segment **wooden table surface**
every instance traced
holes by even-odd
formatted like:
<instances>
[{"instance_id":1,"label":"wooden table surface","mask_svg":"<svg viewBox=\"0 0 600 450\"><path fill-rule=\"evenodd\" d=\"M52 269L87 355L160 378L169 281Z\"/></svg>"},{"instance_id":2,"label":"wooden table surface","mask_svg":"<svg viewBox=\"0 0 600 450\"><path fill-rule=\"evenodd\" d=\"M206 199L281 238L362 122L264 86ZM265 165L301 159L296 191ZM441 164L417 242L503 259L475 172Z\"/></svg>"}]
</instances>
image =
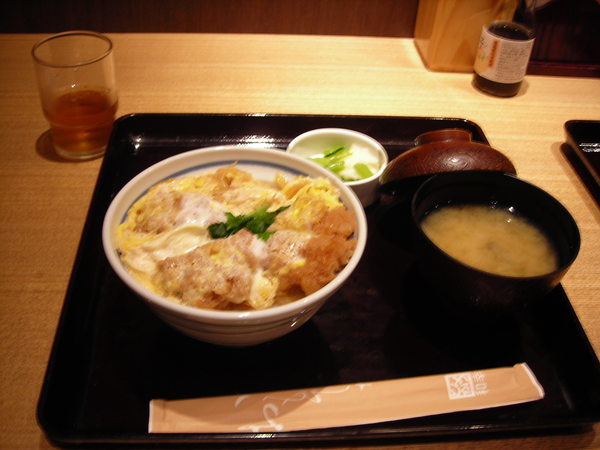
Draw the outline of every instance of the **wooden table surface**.
<instances>
[{"instance_id":1,"label":"wooden table surface","mask_svg":"<svg viewBox=\"0 0 600 450\"><path fill-rule=\"evenodd\" d=\"M570 210L581 228L582 244L580 255L562 283L596 352L600 349L600 209L560 149L565 139L563 124L570 119L600 119L600 79L527 76L524 92L510 100L490 97L473 90L470 74L427 72L410 39L274 35L148 34L113 34L120 97L119 116L134 112L269 113L460 117L479 123L492 145L505 153L514 163L520 176L550 192ZM64 297L101 159L79 163L60 161L38 143L48 126L41 112L29 50L41 35L0 35L0 446L4 449L52 448L36 422L35 409ZM412 443L406 448L600 448L600 425L584 433L462 441Z\"/></svg>"}]
</instances>

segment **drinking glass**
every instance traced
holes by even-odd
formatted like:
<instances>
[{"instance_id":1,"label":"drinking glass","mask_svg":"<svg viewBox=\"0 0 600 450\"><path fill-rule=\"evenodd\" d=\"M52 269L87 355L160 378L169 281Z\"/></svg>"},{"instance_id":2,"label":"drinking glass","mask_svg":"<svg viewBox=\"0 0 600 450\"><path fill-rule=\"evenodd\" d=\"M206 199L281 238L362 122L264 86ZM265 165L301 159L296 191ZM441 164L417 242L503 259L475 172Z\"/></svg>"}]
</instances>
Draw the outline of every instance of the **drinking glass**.
<instances>
[{"instance_id":1,"label":"drinking glass","mask_svg":"<svg viewBox=\"0 0 600 450\"><path fill-rule=\"evenodd\" d=\"M104 35L90 31L68 31L47 37L34 45L31 52L33 58L43 112L50 125L50 132L54 149L58 155L70 160L84 160L98 157L104 153L110 136L118 105L114 70L112 41Z\"/></svg>"}]
</instances>

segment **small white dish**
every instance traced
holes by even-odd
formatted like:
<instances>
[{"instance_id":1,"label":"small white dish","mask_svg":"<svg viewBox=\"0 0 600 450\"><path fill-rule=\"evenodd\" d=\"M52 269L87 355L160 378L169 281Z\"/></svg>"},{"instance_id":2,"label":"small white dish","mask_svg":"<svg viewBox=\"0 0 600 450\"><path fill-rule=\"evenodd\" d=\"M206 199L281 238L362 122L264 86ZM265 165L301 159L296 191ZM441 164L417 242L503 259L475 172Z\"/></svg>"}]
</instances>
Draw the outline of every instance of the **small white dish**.
<instances>
[{"instance_id":1,"label":"small white dish","mask_svg":"<svg viewBox=\"0 0 600 450\"><path fill-rule=\"evenodd\" d=\"M378 141L367 135L353 130L338 128L322 128L309 131L298 136L291 141L286 150L287 152L301 156L307 159L317 158L327 152L340 147L347 147L351 154L345 161L347 167L343 170L350 170L355 163L364 163L371 169L372 175L361 179L350 181L344 181L344 184L350 187L358 197L363 207L367 207L377 200L379 187L379 178L388 163L388 155L385 149Z\"/></svg>"},{"instance_id":2,"label":"small white dish","mask_svg":"<svg viewBox=\"0 0 600 450\"><path fill-rule=\"evenodd\" d=\"M282 336L298 328L312 317L332 294L343 286L359 263L366 245L367 225L365 213L355 194L329 171L303 158L280 150L261 148L254 146L239 146L232 145L193 150L168 158L144 170L125 185L114 198L105 215L103 226L103 245L106 256L112 268L122 281L147 304L156 315L181 332L196 339L224 346L245 346L259 344ZM271 181L276 173L327 178L339 191L341 200L348 209L354 212L356 220L355 238L357 242L355 251L347 264L333 280L314 293L290 303L261 310L243 311L220 311L203 309L176 303L146 288L131 275L121 261L116 249L115 230L124 219L132 204L151 187L165 179L209 172L234 163L260 180Z\"/></svg>"}]
</instances>

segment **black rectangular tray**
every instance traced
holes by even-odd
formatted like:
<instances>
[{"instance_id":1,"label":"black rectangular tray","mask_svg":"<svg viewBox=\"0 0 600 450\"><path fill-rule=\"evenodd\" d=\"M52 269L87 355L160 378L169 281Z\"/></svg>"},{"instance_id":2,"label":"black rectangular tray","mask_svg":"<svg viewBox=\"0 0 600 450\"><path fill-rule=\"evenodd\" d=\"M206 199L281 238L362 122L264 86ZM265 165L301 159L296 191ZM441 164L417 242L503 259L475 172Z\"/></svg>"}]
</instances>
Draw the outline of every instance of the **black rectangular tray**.
<instances>
[{"instance_id":1,"label":"black rectangular tray","mask_svg":"<svg viewBox=\"0 0 600 450\"><path fill-rule=\"evenodd\" d=\"M511 317L490 325L465 320L458 314L442 313L413 268L412 256L402 230L391 226L388 218L401 213L380 203L367 208L369 234L366 252L352 278L305 326L282 338L250 348L223 348L196 341L177 333L158 319L126 288L109 267L101 247L101 221L112 198L127 181L148 166L164 158L193 148L234 143L258 143L283 149L294 136L317 127L342 127L361 131L381 141L392 158L411 147L418 133L443 128L463 128L472 132L474 140L488 142L479 125L461 118L263 115L135 114L118 119L98 178L61 315L38 406L38 421L52 443L64 446L143 445L173 447L180 444L242 446L304 445L308 442L333 443L343 440L381 442L498 435L581 430L600 419L600 365L562 287ZM154 398L191 398L379 380L507 366L526 361L545 389L544 400L511 406L343 428L260 434L147 434L148 402Z\"/></svg>"},{"instance_id":2,"label":"black rectangular tray","mask_svg":"<svg viewBox=\"0 0 600 450\"><path fill-rule=\"evenodd\" d=\"M570 120L565 123L565 130L568 147L564 149L565 153L585 184L591 194L600 205L600 120Z\"/></svg>"}]
</instances>

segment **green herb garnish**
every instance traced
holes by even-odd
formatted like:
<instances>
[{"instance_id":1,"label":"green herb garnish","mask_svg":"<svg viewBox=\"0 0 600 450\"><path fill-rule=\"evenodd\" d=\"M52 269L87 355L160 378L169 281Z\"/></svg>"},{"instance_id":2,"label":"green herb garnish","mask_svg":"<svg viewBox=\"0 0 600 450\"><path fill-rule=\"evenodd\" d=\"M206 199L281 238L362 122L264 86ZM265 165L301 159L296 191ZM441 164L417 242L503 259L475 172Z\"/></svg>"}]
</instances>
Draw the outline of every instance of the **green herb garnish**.
<instances>
[{"instance_id":1,"label":"green herb garnish","mask_svg":"<svg viewBox=\"0 0 600 450\"><path fill-rule=\"evenodd\" d=\"M328 158L339 157L343 157L349 154L349 149L345 146L339 146L324 153L324 156Z\"/></svg>"},{"instance_id":2,"label":"green herb garnish","mask_svg":"<svg viewBox=\"0 0 600 450\"><path fill-rule=\"evenodd\" d=\"M353 166L355 170L361 178L366 178L370 177L374 174L373 173L366 164L362 163L357 163Z\"/></svg>"},{"instance_id":3,"label":"green herb garnish","mask_svg":"<svg viewBox=\"0 0 600 450\"><path fill-rule=\"evenodd\" d=\"M350 155L349 147L344 146L339 146L327 151L323 153L323 156L315 156L308 158L316 162L325 168L333 172L338 173L342 171L345 167L344 159Z\"/></svg>"},{"instance_id":4,"label":"green herb garnish","mask_svg":"<svg viewBox=\"0 0 600 450\"><path fill-rule=\"evenodd\" d=\"M244 228L257 235L261 239L266 240L274 233L266 231L274 221L277 215L288 208L290 206L283 206L274 211L267 211L268 205L266 205L247 215L234 215L226 211L226 221L213 224L208 226L208 230L210 235L213 239L224 238L234 234Z\"/></svg>"},{"instance_id":5,"label":"green herb garnish","mask_svg":"<svg viewBox=\"0 0 600 450\"><path fill-rule=\"evenodd\" d=\"M340 173L346 169L346 163L345 159L351 155L350 148L345 146L338 146L324 152L322 155L309 157L308 158L334 173L344 181L356 181L360 179L371 177L373 173L365 163L358 163L354 164L353 169L359 177L349 177Z\"/></svg>"}]
</instances>

